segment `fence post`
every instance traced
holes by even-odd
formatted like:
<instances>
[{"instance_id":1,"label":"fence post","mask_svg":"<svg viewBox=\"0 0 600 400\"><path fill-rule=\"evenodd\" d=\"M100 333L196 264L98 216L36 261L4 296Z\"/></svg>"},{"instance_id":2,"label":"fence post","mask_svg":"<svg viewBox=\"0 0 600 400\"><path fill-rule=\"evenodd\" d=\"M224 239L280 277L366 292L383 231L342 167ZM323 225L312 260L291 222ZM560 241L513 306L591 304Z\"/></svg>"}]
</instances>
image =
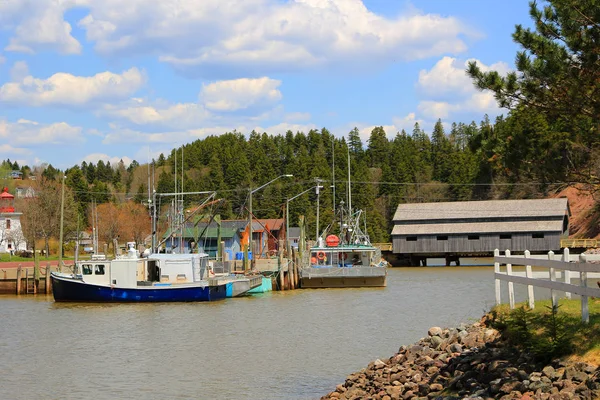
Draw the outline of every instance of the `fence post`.
<instances>
[{"instance_id":1,"label":"fence post","mask_svg":"<svg viewBox=\"0 0 600 400\"><path fill-rule=\"evenodd\" d=\"M579 264L580 272L580 286L584 288L587 287L587 272L582 270L584 266L580 265L587 262L587 258L585 254L580 254L579 258L580 266ZM585 323L589 323L588 296L582 294L581 299L581 307L582 321Z\"/></svg>"},{"instance_id":2,"label":"fence post","mask_svg":"<svg viewBox=\"0 0 600 400\"><path fill-rule=\"evenodd\" d=\"M514 283L511 281L508 282L508 287L509 301L510 309L514 309L515 307L514 290ZM508 276L512 276L512 264L510 263L506 263L506 267L507 273ZM510 257L512 253L508 249L504 252L506 257Z\"/></svg>"},{"instance_id":3,"label":"fence post","mask_svg":"<svg viewBox=\"0 0 600 400\"><path fill-rule=\"evenodd\" d=\"M530 257L530 251L526 250L525 249L524 255L526 266L526 276L529 280L533 278L532 273L532 267L527 259L531 258ZM533 285L529 284L528 285L527 287L528 291L528 304L530 309L534 309L535 305L534 294L534 290Z\"/></svg>"},{"instance_id":4,"label":"fence post","mask_svg":"<svg viewBox=\"0 0 600 400\"><path fill-rule=\"evenodd\" d=\"M495 281L495 289L496 305L500 305L501 303L501 291L500 280L496 278ZM499 249L495 249L494 252L494 268L495 274L499 274L500 272L500 264L497 259L498 256L499 258Z\"/></svg>"},{"instance_id":5,"label":"fence post","mask_svg":"<svg viewBox=\"0 0 600 400\"><path fill-rule=\"evenodd\" d=\"M556 292L552 289L551 288L551 292L552 306L555 307L558 305L557 300ZM551 283L556 281L555 268L549 268L549 275ZM554 252L549 250L548 255L548 259L550 260L554 260Z\"/></svg>"},{"instance_id":6,"label":"fence post","mask_svg":"<svg viewBox=\"0 0 600 400\"><path fill-rule=\"evenodd\" d=\"M570 259L570 251L568 247L567 247L563 249L563 254L562 261L565 263L569 263ZM564 283L570 285L571 281L570 276L570 270L567 269L562 272L566 275L564 275ZM566 292L565 294L567 299L571 299L573 297L572 296L571 292Z\"/></svg>"}]
</instances>

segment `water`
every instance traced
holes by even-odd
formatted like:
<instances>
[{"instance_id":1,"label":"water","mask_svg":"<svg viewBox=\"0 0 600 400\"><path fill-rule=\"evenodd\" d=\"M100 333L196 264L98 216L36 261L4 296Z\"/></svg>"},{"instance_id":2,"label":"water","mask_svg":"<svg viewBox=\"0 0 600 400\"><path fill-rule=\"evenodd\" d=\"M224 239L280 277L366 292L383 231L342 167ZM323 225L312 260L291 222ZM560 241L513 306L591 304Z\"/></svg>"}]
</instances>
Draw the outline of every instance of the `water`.
<instances>
[{"instance_id":1,"label":"water","mask_svg":"<svg viewBox=\"0 0 600 400\"><path fill-rule=\"evenodd\" d=\"M50 296L0 296L0 399L115 399L316 399L334 389L349 374L363 368L374 359L392 356L401 344L409 344L423 337L431 326L454 326L462 322L473 322L494 304L493 267L390 268L387 288L297 290L288 292L275 292L213 303L167 304L55 304ZM517 293L517 301L524 300L524 290Z\"/></svg>"}]
</instances>

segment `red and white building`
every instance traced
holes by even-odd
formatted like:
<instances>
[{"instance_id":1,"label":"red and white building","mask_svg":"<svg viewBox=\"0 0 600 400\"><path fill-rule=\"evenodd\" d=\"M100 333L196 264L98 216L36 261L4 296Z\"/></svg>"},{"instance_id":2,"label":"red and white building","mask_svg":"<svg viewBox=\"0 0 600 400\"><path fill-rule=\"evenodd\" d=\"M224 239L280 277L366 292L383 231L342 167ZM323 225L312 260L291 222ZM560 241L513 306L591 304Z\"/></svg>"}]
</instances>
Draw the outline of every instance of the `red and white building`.
<instances>
[{"instance_id":1,"label":"red and white building","mask_svg":"<svg viewBox=\"0 0 600 400\"><path fill-rule=\"evenodd\" d=\"M0 253L6 253L26 250L26 241L21 229L21 225L20 218L23 213L15 212L14 203L14 196L9 193L7 188L5 187L0 194Z\"/></svg>"}]
</instances>

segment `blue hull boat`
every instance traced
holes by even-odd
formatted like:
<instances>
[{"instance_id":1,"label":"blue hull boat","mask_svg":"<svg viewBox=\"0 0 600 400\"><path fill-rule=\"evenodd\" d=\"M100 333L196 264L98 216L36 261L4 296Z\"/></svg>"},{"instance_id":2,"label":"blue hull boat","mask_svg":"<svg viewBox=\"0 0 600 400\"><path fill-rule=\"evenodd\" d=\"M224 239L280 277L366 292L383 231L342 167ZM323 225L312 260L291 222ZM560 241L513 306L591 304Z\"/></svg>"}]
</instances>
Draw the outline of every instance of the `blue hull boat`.
<instances>
[{"instance_id":1,"label":"blue hull boat","mask_svg":"<svg viewBox=\"0 0 600 400\"><path fill-rule=\"evenodd\" d=\"M58 302L194 302L213 301L226 298L226 285L211 285L198 283L180 284L157 283L153 285L143 286L138 286L134 288L121 288L113 286L100 285L84 282L81 278L53 273L51 276L54 299Z\"/></svg>"}]
</instances>

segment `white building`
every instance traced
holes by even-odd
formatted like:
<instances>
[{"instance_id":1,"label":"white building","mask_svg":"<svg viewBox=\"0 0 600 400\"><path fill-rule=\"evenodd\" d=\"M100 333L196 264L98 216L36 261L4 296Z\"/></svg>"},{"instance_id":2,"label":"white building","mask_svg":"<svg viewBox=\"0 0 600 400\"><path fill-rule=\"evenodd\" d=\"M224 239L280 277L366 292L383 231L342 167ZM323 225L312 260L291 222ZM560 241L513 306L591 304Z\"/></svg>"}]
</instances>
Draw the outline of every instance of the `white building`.
<instances>
[{"instance_id":1,"label":"white building","mask_svg":"<svg viewBox=\"0 0 600 400\"><path fill-rule=\"evenodd\" d=\"M14 210L14 196L9 193L7 188L4 188L0 196L0 253L6 253L26 250L26 241L21 229L20 217L23 214Z\"/></svg>"}]
</instances>

